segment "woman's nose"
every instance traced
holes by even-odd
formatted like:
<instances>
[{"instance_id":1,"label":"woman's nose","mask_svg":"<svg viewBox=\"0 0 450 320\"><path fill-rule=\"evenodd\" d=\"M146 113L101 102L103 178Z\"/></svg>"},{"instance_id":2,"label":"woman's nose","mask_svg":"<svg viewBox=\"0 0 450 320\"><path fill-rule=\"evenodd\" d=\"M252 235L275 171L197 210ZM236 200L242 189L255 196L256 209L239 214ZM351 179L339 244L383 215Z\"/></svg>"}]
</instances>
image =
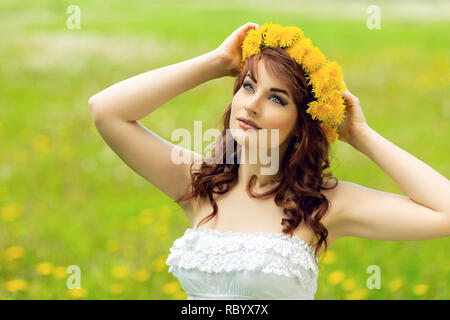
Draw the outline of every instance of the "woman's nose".
<instances>
[{"instance_id":1,"label":"woman's nose","mask_svg":"<svg viewBox=\"0 0 450 320\"><path fill-rule=\"evenodd\" d=\"M254 99L252 100L247 102L247 103L244 107L249 114L257 114L259 109L258 108L258 102L256 100L258 99Z\"/></svg>"},{"instance_id":2,"label":"woman's nose","mask_svg":"<svg viewBox=\"0 0 450 320\"><path fill-rule=\"evenodd\" d=\"M252 114L256 114L256 111L254 110L255 109L247 106L243 107L246 109L247 113Z\"/></svg>"}]
</instances>

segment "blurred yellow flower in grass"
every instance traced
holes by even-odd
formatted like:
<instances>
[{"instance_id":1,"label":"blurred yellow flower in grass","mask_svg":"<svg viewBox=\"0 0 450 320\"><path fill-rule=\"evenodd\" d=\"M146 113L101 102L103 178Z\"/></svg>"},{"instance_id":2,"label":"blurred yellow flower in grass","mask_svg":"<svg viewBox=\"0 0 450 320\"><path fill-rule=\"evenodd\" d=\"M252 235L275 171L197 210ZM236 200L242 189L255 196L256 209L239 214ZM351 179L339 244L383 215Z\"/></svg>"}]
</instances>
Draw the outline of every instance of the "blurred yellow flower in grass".
<instances>
[{"instance_id":1,"label":"blurred yellow flower in grass","mask_svg":"<svg viewBox=\"0 0 450 320\"><path fill-rule=\"evenodd\" d=\"M333 251L329 250L331 251L327 251L324 258L323 257L322 263L327 264L332 264L336 261L337 257L337 254Z\"/></svg>"},{"instance_id":2,"label":"blurred yellow flower in grass","mask_svg":"<svg viewBox=\"0 0 450 320\"><path fill-rule=\"evenodd\" d=\"M62 279L60 278L65 278L68 274L66 272L66 268L62 266L57 266L59 267L55 267L53 271L53 275L57 278Z\"/></svg>"},{"instance_id":3,"label":"blurred yellow flower in grass","mask_svg":"<svg viewBox=\"0 0 450 320\"><path fill-rule=\"evenodd\" d=\"M113 267L112 272L113 277L119 279L125 278L128 274L128 269L123 266L115 266L117 267Z\"/></svg>"},{"instance_id":4,"label":"blurred yellow flower in grass","mask_svg":"<svg viewBox=\"0 0 450 320\"><path fill-rule=\"evenodd\" d=\"M358 289L354 291L353 292L346 295L346 300L358 300L365 299L368 295L367 289Z\"/></svg>"},{"instance_id":5,"label":"blurred yellow flower in grass","mask_svg":"<svg viewBox=\"0 0 450 320\"><path fill-rule=\"evenodd\" d=\"M23 206L19 203L12 203L3 206L1 212L2 219L6 222L10 222L14 221L17 217L21 216L23 211Z\"/></svg>"},{"instance_id":6,"label":"blurred yellow flower in grass","mask_svg":"<svg viewBox=\"0 0 450 320\"><path fill-rule=\"evenodd\" d=\"M13 279L15 280L11 280L4 283L5 289L9 292L24 291L28 289L28 284L25 280L21 279Z\"/></svg>"},{"instance_id":7,"label":"blurred yellow flower in grass","mask_svg":"<svg viewBox=\"0 0 450 320\"><path fill-rule=\"evenodd\" d=\"M328 281L332 284L336 284L342 281L343 280L345 275L343 271L339 270L338 270L331 272L328 276Z\"/></svg>"},{"instance_id":8,"label":"blurred yellow flower in grass","mask_svg":"<svg viewBox=\"0 0 450 320\"><path fill-rule=\"evenodd\" d=\"M413 289L414 294L417 295L422 295L426 293L428 289L428 285L424 284L418 284L420 285L416 285Z\"/></svg>"},{"instance_id":9,"label":"blurred yellow flower in grass","mask_svg":"<svg viewBox=\"0 0 450 320\"><path fill-rule=\"evenodd\" d=\"M37 272L42 275L48 275L52 273L53 269L53 264L49 262L44 262L37 264L36 267Z\"/></svg>"},{"instance_id":10,"label":"blurred yellow flower in grass","mask_svg":"<svg viewBox=\"0 0 450 320\"><path fill-rule=\"evenodd\" d=\"M124 290L122 285L120 284L112 284L110 287L110 291L114 294L119 294L123 293Z\"/></svg>"},{"instance_id":11,"label":"blurred yellow flower in grass","mask_svg":"<svg viewBox=\"0 0 450 320\"><path fill-rule=\"evenodd\" d=\"M162 291L166 294L170 295L174 294L181 289L179 283L174 281L170 281L172 282L169 282L164 285L163 284Z\"/></svg>"},{"instance_id":12,"label":"blurred yellow flower in grass","mask_svg":"<svg viewBox=\"0 0 450 320\"><path fill-rule=\"evenodd\" d=\"M108 240L107 245L106 243L106 248L108 252L113 252L111 253L118 252L120 248L118 241L114 240Z\"/></svg>"},{"instance_id":13,"label":"blurred yellow flower in grass","mask_svg":"<svg viewBox=\"0 0 450 320\"><path fill-rule=\"evenodd\" d=\"M353 279L347 279L343 281L341 285L344 290L346 291L350 291L350 290L354 289L355 285L355 280Z\"/></svg>"},{"instance_id":14,"label":"blurred yellow flower in grass","mask_svg":"<svg viewBox=\"0 0 450 320\"><path fill-rule=\"evenodd\" d=\"M6 261L10 261L18 259L24 256L24 249L20 246L13 246L4 250L4 257Z\"/></svg>"},{"instance_id":15,"label":"blurred yellow flower in grass","mask_svg":"<svg viewBox=\"0 0 450 320\"><path fill-rule=\"evenodd\" d=\"M390 290L390 291L395 292L399 290L403 285L403 279L400 277L398 277L389 282L388 286Z\"/></svg>"},{"instance_id":16,"label":"blurred yellow flower in grass","mask_svg":"<svg viewBox=\"0 0 450 320\"><path fill-rule=\"evenodd\" d=\"M160 272L166 269L166 267L169 267L166 264L167 256L165 255L161 255L153 261L152 266L153 270L157 272Z\"/></svg>"},{"instance_id":17,"label":"blurred yellow flower in grass","mask_svg":"<svg viewBox=\"0 0 450 320\"><path fill-rule=\"evenodd\" d=\"M147 281L150 277L150 272L144 269L140 269L142 270L137 270L134 275L134 279L139 282L142 282Z\"/></svg>"},{"instance_id":18,"label":"blurred yellow flower in grass","mask_svg":"<svg viewBox=\"0 0 450 320\"><path fill-rule=\"evenodd\" d=\"M87 290L83 288L78 288L80 289L69 289L68 293L70 297L75 298L81 298L86 296L87 292Z\"/></svg>"},{"instance_id":19,"label":"blurred yellow flower in grass","mask_svg":"<svg viewBox=\"0 0 450 320\"><path fill-rule=\"evenodd\" d=\"M147 209L143 209L139 214L139 221L143 224L150 224L155 218L155 214L153 210L149 208L145 208Z\"/></svg>"},{"instance_id":20,"label":"blurred yellow flower in grass","mask_svg":"<svg viewBox=\"0 0 450 320\"><path fill-rule=\"evenodd\" d=\"M184 292L177 292L173 294L172 297L173 300L186 300L188 295Z\"/></svg>"},{"instance_id":21,"label":"blurred yellow flower in grass","mask_svg":"<svg viewBox=\"0 0 450 320\"><path fill-rule=\"evenodd\" d=\"M32 145L33 149L40 152L44 152L48 151L49 147L49 139L47 136L43 135L36 135L32 140Z\"/></svg>"}]
</instances>

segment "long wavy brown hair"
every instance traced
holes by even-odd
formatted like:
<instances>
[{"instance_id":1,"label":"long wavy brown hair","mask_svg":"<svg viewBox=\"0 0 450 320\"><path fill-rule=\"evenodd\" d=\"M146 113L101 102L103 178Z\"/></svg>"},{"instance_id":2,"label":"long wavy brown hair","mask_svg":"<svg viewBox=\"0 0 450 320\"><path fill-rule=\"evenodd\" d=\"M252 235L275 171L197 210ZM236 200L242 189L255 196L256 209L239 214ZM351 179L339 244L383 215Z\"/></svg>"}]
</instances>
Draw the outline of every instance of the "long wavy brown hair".
<instances>
[{"instance_id":1,"label":"long wavy brown hair","mask_svg":"<svg viewBox=\"0 0 450 320\"><path fill-rule=\"evenodd\" d=\"M304 220L305 224L312 229L319 240L314 245L316 258L320 247L324 243L326 252L328 231L320 221L326 214L329 208L329 200L319 191L333 189L337 186L338 180L329 172L325 173L326 169L330 167L330 148L325 135L317 120L313 120L310 115L306 113L307 103L314 99L311 89L307 82L302 67L298 64L281 48L267 48L258 54L248 58L234 84L233 95L239 90L248 71L257 76L257 65L261 59L269 74L283 81L289 88L295 102L298 113L297 125L300 133L297 148L294 148L294 138L290 141L280 165L283 177L276 187L262 194L257 194L252 191L257 178L256 174L252 176L247 187L247 192L251 197L265 199L274 194L274 200L277 206L281 207L287 218L282 220L283 232L292 235L293 230ZM193 162L190 167L191 181L190 190L178 199L177 203L199 197L209 199L213 209L212 213L199 222L198 226L212 219L218 212L218 207L212 193L223 194L230 190L237 182L239 163L242 148L229 133L231 109L231 101L221 117L221 134L214 144L219 151L228 150L235 150L231 152L212 152L212 158L203 157L203 161L198 169L193 172ZM325 187L323 183L325 178L329 178L337 182L331 187Z\"/></svg>"}]
</instances>

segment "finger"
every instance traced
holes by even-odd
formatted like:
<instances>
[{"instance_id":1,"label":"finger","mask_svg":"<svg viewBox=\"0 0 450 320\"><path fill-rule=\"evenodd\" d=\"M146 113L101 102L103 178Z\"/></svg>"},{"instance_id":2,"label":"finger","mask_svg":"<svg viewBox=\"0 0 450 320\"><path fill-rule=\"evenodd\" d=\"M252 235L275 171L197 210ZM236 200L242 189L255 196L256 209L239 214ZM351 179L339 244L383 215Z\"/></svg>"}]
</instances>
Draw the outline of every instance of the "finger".
<instances>
[{"instance_id":1,"label":"finger","mask_svg":"<svg viewBox=\"0 0 450 320\"><path fill-rule=\"evenodd\" d=\"M245 26L258 27L259 29L259 25L255 23L251 22L249 22L244 25Z\"/></svg>"},{"instance_id":2,"label":"finger","mask_svg":"<svg viewBox=\"0 0 450 320\"><path fill-rule=\"evenodd\" d=\"M247 32L251 29L253 28L254 29L259 29L259 25L255 23L249 22L247 23L241 27L242 31Z\"/></svg>"}]
</instances>

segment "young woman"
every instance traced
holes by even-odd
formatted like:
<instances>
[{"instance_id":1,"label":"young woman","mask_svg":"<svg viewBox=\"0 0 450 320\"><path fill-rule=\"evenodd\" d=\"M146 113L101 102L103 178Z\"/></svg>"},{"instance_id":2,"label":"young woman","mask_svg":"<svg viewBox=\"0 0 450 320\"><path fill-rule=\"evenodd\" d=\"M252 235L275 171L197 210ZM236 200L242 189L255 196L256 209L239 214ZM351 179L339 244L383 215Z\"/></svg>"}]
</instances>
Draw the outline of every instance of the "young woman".
<instances>
[{"instance_id":1,"label":"young woman","mask_svg":"<svg viewBox=\"0 0 450 320\"><path fill-rule=\"evenodd\" d=\"M346 108L345 118L339 123L335 136L369 157L398 184L407 196L370 189L353 183L328 179L332 175L323 171L329 167L329 147L333 140L332 134L308 109L318 92L308 80L314 65L323 59L320 52L311 58L300 61L292 55L304 51L300 45L294 53L285 49L289 45L269 46L244 57L242 48L246 37L260 29L256 23L247 23L233 32L217 49L192 59L141 74L113 85L90 98L89 106L95 125L106 142L133 170L155 185L182 206L192 227L174 243L167 261L170 272L177 276L190 299L313 299L317 288L318 258L332 242L341 237L354 237L393 241L410 241L447 237L450 233L450 181L418 159L388 141L370 127L365 120L358 98L345 89L339 91ZM217 140L218 151L233 147L231 155L225 152L214 154L214 159L227 161L208 162L206 157L166 141L137 122L172 98L209 80L224 76L236 76L233 99L224 112L221 139ZM256 147L271 154L276 151L277 170L263 174L261 170L269 166L258 158L255 163L240 158L256 150L249 137L262 130L271 137L275 131L279 139L264 148L260 137ZM178 164L172 162L172 155L181 151L189 155L189 162ZM290 29L297 38L304 36L295 29ZM266 41L280 41L275 35L272 40L266 35ZM341 111L337 107L329 119ZM266 31L272 27L265 24Z\"/></svg>"}]
</instances>

